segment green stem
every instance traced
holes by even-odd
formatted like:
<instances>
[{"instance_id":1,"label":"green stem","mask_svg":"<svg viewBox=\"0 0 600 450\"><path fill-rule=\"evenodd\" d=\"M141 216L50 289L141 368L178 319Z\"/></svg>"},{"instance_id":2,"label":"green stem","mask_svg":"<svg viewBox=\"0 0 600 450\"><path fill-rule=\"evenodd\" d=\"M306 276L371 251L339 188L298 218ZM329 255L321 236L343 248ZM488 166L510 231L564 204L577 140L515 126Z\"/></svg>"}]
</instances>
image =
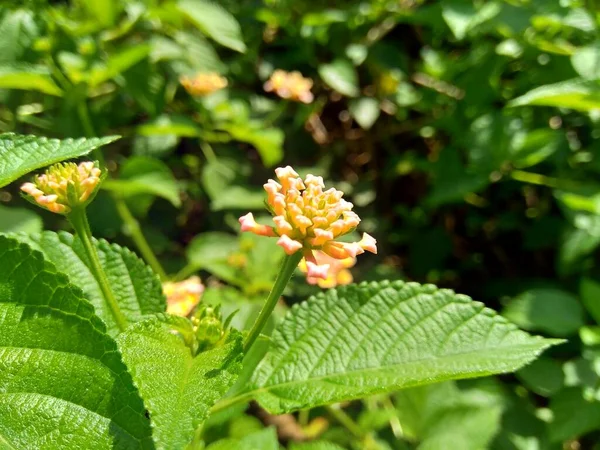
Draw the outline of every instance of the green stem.
<instances>
[{"instance_id":1,"label":"green stem","mask_svg":"<svg viewBox=\"0 0 600 450\"><path fill-rule=\"evenodd\" d=\"M125 201L121 198L114 196L115 205L119 214L126 226L132 239L142 255L143 258L159 277L163 281L167 280L167 274L153 252L142 232L139 223L129 209Z\"/></svg>"},{"instance_id":2,"label":"green stem","mask_svg":"<svg viewBox=\"0 0 600 450\"><path fill-rule=\"evenodd\" d=\"M545 186L553 188L557 188L560 184L560 180L540 174L533 173L520 170L513 170L509 175L515 180L537 185Z\"/></svg>"},{"instance_id":3,"label":"green stem","mask_svg":"<svg viewBox=\"0 0 600 450\"><path fill-rule=\"evenodd\" d=\"M217 157L212 147L208 142L200 140L200 148L208 162L212 163L216 163L217 161Z\"/></svg>"},{"instance_id":4,"label":"green stem","mask_svg":"<svg viewBox=\"0 0 600 450\"><path fill-rule=\"evenodd\" d=\"M332 405L326 406L326 408L329 414L337 421L352 433L356 438L363 439L365 438L365 434L359 425L346 413L342 409Z\"/></svg>"},{"instance_id":5,"label":"green stem","mask_svg":"<svg viewBox=\"0 0 600 450\"><path fill-rule=\"evenodd\" d=\"M260 313L246 339L244 346L244 353L247 353L262 331L291 277L302 258L302 252L298 251L291 255L287 255L284 261L271 291Z\"/></svg>"},{"instance_id":6,"label":"green stem","mask_svg":"<svg viewBox=\"0 0 600 450\"><path fill-rule=\"evenodd\" d=\"M98 283L105 300L114 318L117 325L122 332L128 327L128 321L120 309L117 301L110 287L107 277L101 264L95 247L93 243L91 231L84 207L72 210L67 217L77 234L82 243L87 256L90 262L90 268L95 278Z\"/></svg>"}]
</instances>

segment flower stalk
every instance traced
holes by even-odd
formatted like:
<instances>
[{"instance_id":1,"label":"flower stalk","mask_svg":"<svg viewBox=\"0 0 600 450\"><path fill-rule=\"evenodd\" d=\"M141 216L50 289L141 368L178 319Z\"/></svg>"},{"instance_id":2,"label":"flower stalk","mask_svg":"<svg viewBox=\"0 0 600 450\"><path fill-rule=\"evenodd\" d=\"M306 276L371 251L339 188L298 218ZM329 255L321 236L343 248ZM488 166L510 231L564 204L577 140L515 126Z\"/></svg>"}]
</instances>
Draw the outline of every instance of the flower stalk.
<instances>
[{"instance_id":1,"label":"flower stalk","mask_svg":"<svg viewBox=\"0 0 600 450\"><path fill-rule=\"evenodd\" d=\"M302 252L298 252L286 256L279 272L277 278L261 311L246 339L244 345L244 353L248 352L264 328L277 303L300 261L302 258Z\"/></svg>"},{"instance_id":2,"label":"flower stalk","mask_svg":"<svg viewBox=\"0 0 600 450\"><path fill-rule=\"evenodd\" d=\"M104 298L111 312L120 331L124 331L128 325L128 321L120 309L117 301L111 288L106 275L102 266L95 247L93 243L91 231L85 210L85 208L75 208L66 217L75 230L78 237L82 243L90 264L90 269L98 283Z\"/></svg>"}]
</instances>

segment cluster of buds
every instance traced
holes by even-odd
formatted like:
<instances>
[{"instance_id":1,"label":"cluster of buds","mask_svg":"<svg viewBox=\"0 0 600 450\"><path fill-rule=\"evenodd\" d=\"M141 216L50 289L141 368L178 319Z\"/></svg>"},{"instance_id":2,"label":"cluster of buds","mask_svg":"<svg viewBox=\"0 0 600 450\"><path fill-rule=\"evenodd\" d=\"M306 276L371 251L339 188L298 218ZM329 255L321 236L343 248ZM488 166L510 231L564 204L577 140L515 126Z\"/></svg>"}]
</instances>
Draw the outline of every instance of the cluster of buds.
<instances>
[{"instance_id":1,"label":"cluster of buds","mask_svg":"<svg viewBox=\"0 0 600 450\"><path fill-rule=\"evenodd\" d=\"M167 312L170 314L187 317L198 304L200 300L205 288L199 277L194 276L180 282L167 282L163 283L163 292L167 299Z\"/></svg>"},{"instance_id":2,"label":"cluster of buds","mask_svg":"<svg viewBox=\"0 0 600 450\"><path fill-rule=\"evenodd\" d=\"M202 305L191 319L194 327L197 344L197 352L205 351L218 346L225 341L229 333L229 329L230 323L235 313L231 313L224 321L218 304L216 307L208 305Z\"/></svg>"},{"instance_id":3,"label":"cluster of buds","mask_svg":"<svg viewBox=\"0 0 600 450\"><path fill-rule=\"evenodd\" d=\"M274 92L282 98L294 101L302 102L307 104L312 102L314 98L311 89L313 85L313 81L309 78L303 77L299 71L288 72L281 70L275 70L269 79L264 85L265 92Z\"/></svg>"},{"instance_id":4,"label":"cluster of buds","mask_svg":"<svg viewBox=\"0 0 600 450\"><path fill-rule=\"evenodd\" d=\"M314 255L318 265L330 265L326 279L308 276L308 269L306 260L303 259L298 267L303 273L307 274L306 281L312 285L317 285L323 289L327 289L352 283L353 279L352 273L348 269L352 267L356 264L356 257L350 257L342 259L335 259L321 251L315 251Z\"/></svg>"},{"instance_id":5,"label":"cluster of buds","mask_svg":"<svg viewBox=\"0 0 600 450\"><path fill-rule=\"evenodd\" d=\"M87 161L79 164L71 163L58 163L48 168L45 173L34 177L32 181L22 185L20 190L27 194L26 198L52 212L62 214L68 214L75 208L87 205L93 197L102 178L102 173L95 162Z\"/></svg>"},{"instance_id":6,"label":"cluster of buds","mask_svg":"<svg viewBox=\"0 0 600 450\"><path fill-rule=\"evenodd\" d=\"M216 73L199 73L191 77L185 76L185 75L180 78L180 82L189 94L196 96L205 96L226 87L228 83L227 79Z\"/></svg>"},{"instance_id":7,"label":"cluster of buds","mask_svg":"<svg viewBox=\"0 0 600 450\"><path fill-rule=\"evenodd\" d=\"M275 170L279 182L270 179L264 186L267 193L267 204L273 216L274 227L257 223L251 212L239 219L242 231L249 231L259 235L275 237L279 238L277 242L289 256L301 250L305 260L308 278L327 279L331 264L318 262L312 250L319 250L333 259L342 260L355 257L367 251L377 253L376 240L365 232L359 242L340 242L336 240L354 230L360 222L358 215L352 211L353 204L342 199L343 193L333 188L324 191L323 178L308 174L304 180L289 166Z\"/></svg>"}]
</instances>

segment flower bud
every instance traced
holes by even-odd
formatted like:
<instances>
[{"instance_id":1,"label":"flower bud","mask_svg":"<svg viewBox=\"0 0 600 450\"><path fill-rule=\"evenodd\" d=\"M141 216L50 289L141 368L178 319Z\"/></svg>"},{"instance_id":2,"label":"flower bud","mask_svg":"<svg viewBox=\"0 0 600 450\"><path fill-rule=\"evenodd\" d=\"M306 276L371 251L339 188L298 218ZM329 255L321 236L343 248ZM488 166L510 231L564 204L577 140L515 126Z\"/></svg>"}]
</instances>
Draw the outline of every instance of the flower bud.
<instances>
[{"instance_id":1,"label":"flower bud","mask_svg":"<svg viewBox=\"0 0 600 450\"><path fill-rule=\"evenodd\" d=\"M163 292L167 298L167 312L174 315L185 316L189 315L200 301L203 292L205 288L198 276L192 276L186 280L179 282L167 282L163 283Z\"/></svg>"},{"instance_id":2,"label":"flower bud","mask_svg":"<svg viewBox=\"0 0 600 450\"><path fill-rule=\"evenodd\" d=\"M192 77L184 76L180 77L180 82L189 94L196 96L205 96L226 87L228 83L227 79L216 73L198 73Z\"/></svg>"},{"instance_id":3,"label":"flower bud","mask_svg":"<svg viewBox=\"0 0 600 450\"><path fill-rule=\"evenodd\" d=\"M74 209L84 207L91 202L96 193L103 176L102 171L97 167L95 162L87 161L79 164L71 163L58 163L48 168L44 174L35 176L32 181L21 186L21 191L25 193L25 198L50 211L61 214L68 214Z\"/></svg>"}]
</instances>

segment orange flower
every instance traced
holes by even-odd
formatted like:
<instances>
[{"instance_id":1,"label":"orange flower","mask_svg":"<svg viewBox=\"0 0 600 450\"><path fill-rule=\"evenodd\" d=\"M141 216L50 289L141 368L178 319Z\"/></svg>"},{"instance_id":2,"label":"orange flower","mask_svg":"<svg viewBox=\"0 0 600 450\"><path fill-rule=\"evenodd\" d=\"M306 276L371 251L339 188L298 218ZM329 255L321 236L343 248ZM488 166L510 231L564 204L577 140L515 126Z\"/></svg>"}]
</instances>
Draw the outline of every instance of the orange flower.
<instances>
[{"instance_id":1,"label":"orange flower","mask_svg":"<svg viewBox=\"0 0 600 450\"><path fill-rule=\"evenodd\" d=\"M314 82L309 78L303 77L301 73L296 71L288 72L281 70L275 70L269 79L264 85L265 92L274 92L282 98L305 103L310 103L313 101L314 97L311 91Z\"/></svg>"},{"instance_id":2,"label":"orange flower","mask_svg":"<svg viewBox=\"0 0 600 450\"><path fill-rule=\"evenodd\" d=\"M327 289L335 287L339 285L344 285L352 283L353 279L352 273L348 269L354 266L356 262L356 257L349 257L341 260L333 258L321 251L315 251L314 255L317 262L321 265L328 264L329 268L326 279L307 276L307 282L312 285L316 284L323 289ZM303 259L298 268L305 274L309 273L306 261Z\"/></svg>"},{"instance_id":3,"label":"orange flower","mask_svg":"<svg viewBox=\"0 0 600 450\"><path fill-rule=\"evenodd\" d=\"M34 177L33 182L26 183L21 186L21 190L32 198L35 203L52 212L63 214L68 214L74 208L87 204L99 185L102 175L101 170L95 166L95 162L87 161L79 164L71 163L62 163L56 164L47 169L45 173Z\"/></svg>"},{"instance_id":4,"label":"orange flower","mask_svg":"<svg viewBox=\"0 0 600 450\"><path fill-rule=\"evenodd\" d=\"M180 82L184 87L188 93L194 96L204 96L226 87L228 83L227 79L216 73L199 73L192 77L184 76L180 77Z\"/></svg>"},{"instance_id":5,"label":"orange flower","mask_svg":"<svg viewBox=\"0 0 600 450\"><path fill-rule=\"evenodd\" d=\"M258 224L251 213L240 218L241 230L265 236L279 237L277 244L289 255L302 250L307 268L307 275L312 278L327 279L330 263L319 264L313 254L312 250L320 250L330 257L339 260L354 258L365 251L377 253L376 240L364 232L361 241L349 243L336 241L336 239L354 230L360 222L358 215L352 211L353 204L342 199L343 193L333 188L323 191L324 185L322 177L308 175L303 181L291 166L275 169L279 182L270 179L264 186L267 193L267 204L273 216L274 227Z\"/></svg>"},{"instance_id":6,"label":"orange flower","mask_svg":"<svg viewBox=\"0 0 600 450\"><path fill-rule=\"evenodd\" d=\"M167 298L167 312L174 315L184 316L188 316L200 301L203 292L205 288L199 277L194 276L180 282L167 282L163 283L163 292Z\"/></svg>"}]
</instances>

